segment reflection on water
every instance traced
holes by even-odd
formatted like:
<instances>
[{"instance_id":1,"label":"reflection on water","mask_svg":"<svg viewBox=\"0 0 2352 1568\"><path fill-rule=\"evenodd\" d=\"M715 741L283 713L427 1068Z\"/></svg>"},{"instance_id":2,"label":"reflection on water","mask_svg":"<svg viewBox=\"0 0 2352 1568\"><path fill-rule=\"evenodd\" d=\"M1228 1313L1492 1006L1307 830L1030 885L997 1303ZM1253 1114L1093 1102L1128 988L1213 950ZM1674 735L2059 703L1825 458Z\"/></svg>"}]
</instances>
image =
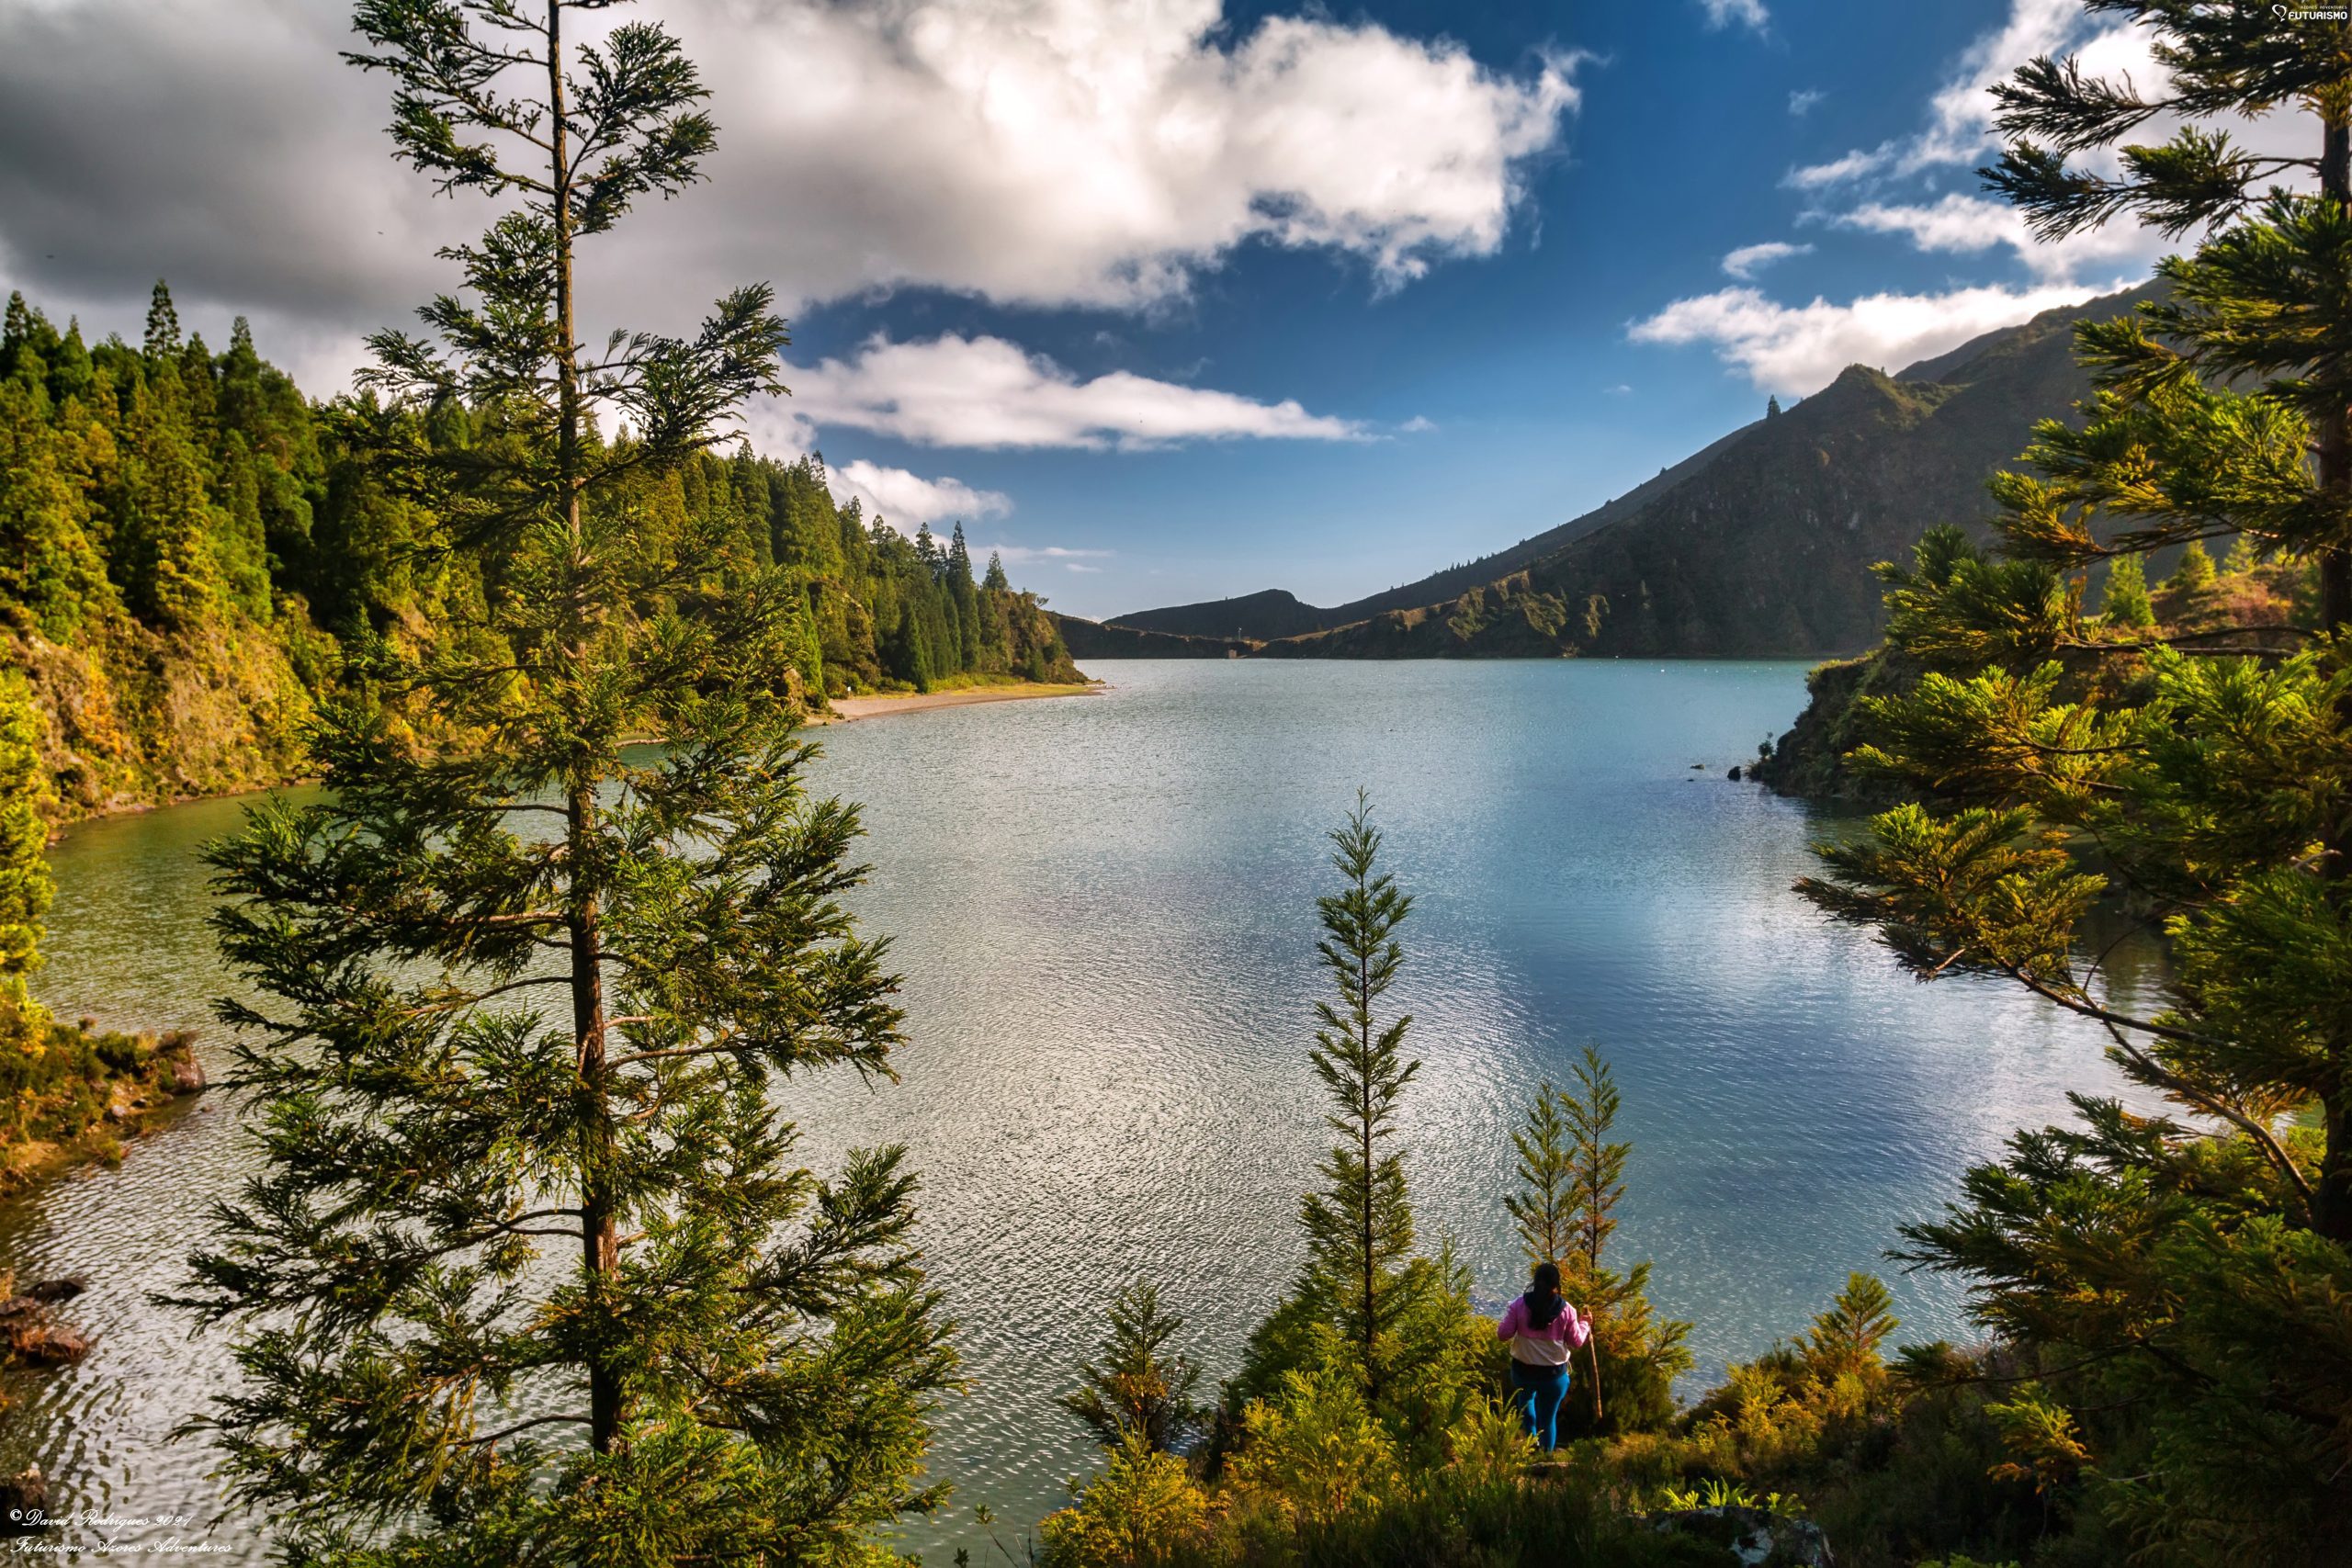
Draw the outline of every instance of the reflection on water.
<instances>
[{"instance_id":1,"label":"reflection on water","mask_svg":"<svg viewBox=\"0 0 2352 1568\"><path fill-rule=\"evenodd\" d=\"M2063 1116L2066 1090L2114 1089L2093 1032L1997 985L1911 982L1862 934L1829 928L1787 890L1832 822L1722 776L1803 705L1803 667L1791 664L1328 663L1104 663L1104 695L944 710L825 731L824 786L864 802L876 877L861 910L897 939L911 1033L897 1087L816 1077L783 1090L820 1168L856 1144L905 1141L925 1175L925 1246L956 1316L973 1389L942 1413L936 1464L957 1485L956 1516L986 1502L1018 1529L1055 1503L1091 1451L1051 1401L1099 1334L1101 1304L1121 1280L1152 1276L1219 1373L1300 1262L1295 1214L1323 1132L1307 1066L1316 894L1329 885L1321 837L1362 783L1372 789L1394 873L1417 897L1402 990L1424 1066L1409 1099L1409 1166L1425 1236L1452 1236L1492 1298L1514 1287L1502 1193L1511 1165L1507 1129L1528 1091L1594 1040L1615 1060L1635 1153L1619 1246L1656 1259L1658 1305L1692 1321L1702 1378L1802 1325L1853 1268L1878 1268L1897 1225L1951 1197L1958 1171L2018 1125ZM120 1168L75 1177L0 1211L0 1260L24 1278L83 1272L93 1289L68 1310L98 1341L80 1368L20 1377L0 1441L0 1466L40 1463L62 1505L146 1515L217 1509L202 1446L165 1439L232 1372L223 1345L147 1303L247 1167L229 1102L210 1095L175 1126L135 1145ZM241 805L223 801L81 827L54 851L61 892L40 991L57 1010L125 1027L206 1026L208 999L229 984L211 957L196 846L235 825ZM1949 1281L1895 1279L1905 1336L1966 1335ZM234 1517L213 1538L259 1556L260 1521ZM970 1534L919 1529L908 1546Z\"/></svg>"}]
</instances>

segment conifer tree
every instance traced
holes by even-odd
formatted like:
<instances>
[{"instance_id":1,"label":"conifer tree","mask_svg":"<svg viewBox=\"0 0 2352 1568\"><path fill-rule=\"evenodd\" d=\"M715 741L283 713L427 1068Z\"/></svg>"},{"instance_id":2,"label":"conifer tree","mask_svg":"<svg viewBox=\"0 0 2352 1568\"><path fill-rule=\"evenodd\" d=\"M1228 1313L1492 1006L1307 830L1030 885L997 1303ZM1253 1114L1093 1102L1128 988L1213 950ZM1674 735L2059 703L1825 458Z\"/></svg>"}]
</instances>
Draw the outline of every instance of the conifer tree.
<instances>
[{"instance_id":1,"label":"conifer tree","mask_svg":"<svg viewBox=\"0 0 2352 1568\"><path fill-rule=\"evenodd\" d=\"M1090 1428L1105 1447L1116 1450L1132 1440L1150 1451L1165 1452L1186 1441L1197 1429L1204 1415L1193 1398L1201 1372L1193 1359L1171 1347L1184 1325L1182 1318L1162 1309L1156 1287L1138 1280L1122 1289L1108 1305L1105 1335L1096 1359L1080 1370L1081 1388L1060 1396L1058 1404Z\"/></svg>"},{"instance_id":2,"label":"conifer tree","mask_svg":"<svg viewBox=\"0 0 2352 1568\"><path fill-rule=\"evenodd\" d=\"M1547 1262L1557 1265L1569 1255L1577 1207L1567 1119L1563 1111L1564 1098L1551 1082L1545 1081L1529 1105L1521 1126L1512 1132L1520 1189L1506 1198L1506 1209L1513 1220L1523 1259L1531 1269Z\"/></svg>"},{"instance_id":3,"label":"conifer tree","mask_svg":"<svg viewBox=\"0 0 2352 1568\"><path fill-rule=\"evenodd\" d=\"M2110 563L2102 598L2102 614L2108 626L2133 630L2143 630L2155 626L2155 615L2147 586L2143 558L2135 554L2122 554Z\"/></svg>"},{"instance_id":4,"label":"conifer tree","mask_svg":"<svg viewBox=\"0 0 2352 1568\"><path fill-rule=\"evenodd\" d=\"M39 808L44 778L40 763L40 721L24 678L14 671L0 671L0 987L13 989L21 1004L25 976L38 967L45 919L55 885L44 855L48 829Z\"/></svg>"},{"instance_id":5,"label":"conifer tree","mask_svg":"<svg viewBox=\"0 0 2352 1568\"><path fill-rule=\"evenodd\" d=\"M1826 1311L1816 1315L1804 1343L1804 1359L1813 1370L1828 1379L1843 1374L1868 1374L1883 1366L1881 1348L1900 1324L1892 1312L1892 1297L1883 1282L1871 1275L1854 1272Z\"/></svg>"},{"instance_id":6,"label":"conifer tree","mask_svg":"<svg viewBox=\"0 0 2352 1568\"><path fill-rule=\"evenodd\" d=\"M1581 1060L1573 1066L1574 1089L1561 1097L1570 1149L1571 1249L1577 1260L1578 1272L1589 1278L1598 1277L1603 1248L1618 1224L1613 1213L1624 1192L1623 1173L1632 1146L1608 1139L1623 1103L1611 1070L1595 1045L1586 1045Z\"/></svg>"},{"instance_id":7,"label":"conifer tree","mask_svg":"<svg viewBox=\"0 0 2352 1568\"><path fill-rule=\"evenodd\" d=\"M1872 930L1921 978L1972 974L2003 978L2097 1024L2125 1077L2172 1102L2177 1114L2146 1116L2110 1098L2078 1097L2076 1124L2018 1134L2004 1159L1975 1168L1944 1217L1906 1228L1908 1258L1968 1279L1980 1321L2046 1365L2042 1391L2060 1417L2132 1407L2133 1429L2086 1453L2084 1493L2142 1546L2195 1562L2335 1561L2352 1497L2352 1331L2340 1310L2352 1269L2352 672L2344 635L2352 615L2352 378L2337 302L2352 297L2352 59L2346 23L2268 7L2150 3L2098 5L2143 28L2162 67L2154 80L2097 77L2074 60L2035 60L1997 91L2008 151L1986 177L2052 238L2127 216L2202 242L2160 266L2170 298L2076 333L2097 390L2080 427L2046 422L2025 457L2037 471L1999 479L2001 547L2012 565L2059 573L2184 544L2200 555L2175 577L2188 590L2211 571L2202 541L2236 533L2262 558L2303 562L2317 575L2316 626L2211 607L2224 624L2157 628L2126 645L2086 635L2064 595L1996 617L1983 601L1922 588L1909 623L1922 638L1976 650L1860 711L1874 738L1855 761L1927 797L1877 817L1869 840L1823 852L1829 874L1804 886L1828 911ZM2152 998L2121 992L2086 947L2085 922L2109 890L2167 946L2171 973ZM2274 152L2241 147L2219 119L2276 112L2310 141ZM2123 145L2159 116L2181 125L2162 145ZM2069 166L2068 158L2112 147L2119 173Z\"/></svg>"},{"instance_id":8,"label":"conifer tree","mask_svg":"<svg viewBox=\"0 0 2352 1568\"><path fill-rule=\"evenodd\" d=\"M442 520L441 542L495 550L501 571L487 619L412 661L379 654L368 683L472 748L424 753L364 699L328 706L314 739L324 798L259 807L243 836L215 848L221 943L258 997L227 1004L266 1161L237 1202L225 1205L184 1302L236 1331L243 1380L207 1417L232 1496L271 1510L281 1551L300 1562L863 1561L870 1527L936 1496L919 1482L927 1408L954 1369L910 1235L914 1179L898 1148L855 1153L831 1180L794 1164L797 1133L769 1098L783 1077L836 1066L887 1078L901 1023L882 942L861 936L841 900L859 881L854 809L809 796L786 669L803 602L718 515L671 531L639 528L632 488L727 438L741 400L772 386L783 330L763 287L732 293L691 339L620 333L587 351L574 309L574 252L642 197L683 189L713 142L695 70L661 27L628 21L576 44L566 34L603 0L366 0L354 63L392 78L398 153L447 190L478 190L508 205L480 243L456 251L467 288L423 310L431 335L379 334L368 387L415 416L383 424L379 463ZM446 446L422 438L428 412L468 410L473 440ZM625 760L624 744L650 729L666 741L654 760ZM598 413L628 423L628 440L600 438Z\"/></svg>"},{"instance_id":9,"label":"conifer tree","mask_svg":"<svg viewBox=\"0 0 2352 1568\"><path fill-rule=\"evenodd\" d=\"M1691 1364L1685 1345L1690 1324L1657 1318L1646 1293L1652 1265L1645 1259L1621 1275L1603 1260L1615 1228L1632 1145L1610 1138L1623 1103L1611 1070L1596 1045L1588 1044L1571 1069L1571 1086L1558 1094L1566 1156L1566 1245L1561 1257L1564 1293L1590 1317L1600 1360L1609 1368L1610 1390L1605 1404L1596 1380L1588 1404L1562 1416L1573 1428L1599 1428L1604 1414L1609 1430L1634 1430L1660 1425L1673 1414L1672 1380Z\"/></svg>"},{"instance_id":10,"label":"conifer tree","mask_svg":"<svg viewBox=\"0 0 2352 1568\"><path fill-rule=\"evenodd\" d=\"M182 350L181 324L166 282L159 277L153 289L143 333L143 352L151 362L157 364L178 357Z\"/></svg>"},{"instance_id":11,"label":"conifer tree","mask_svg":"<svg viewBox=\"0 0 2352 1568\"><path fill-rule=\"evenodd\" d=\"M2215 564L2201 540L2192 540L2184 550L2175 570L2165 584L2167 589L2183 593L2195 593L2213 587L2217 574Z\"/></svg>"},{"instance_id":12,"label":"conifer tree","mask_svg":"<svg viewBox=\"0 0 2352 1568\"><path fill-rule=\"evenodd\" d=\"M1360 1354L1368 1393L1377 1402L1382 1377L1381 1337L1396 1322L1401 1301L1398 1273L1413 1250L1414 1227L1401 1155L1393 1144L1400 1099L1420 1066L1403 1054L1411 1016L1381 1017L1379 1002L1395 983L1405 955L1395 936L1413 903L1376 864L1383 836L1372 824L1369 796L1362 790L1346 824L1329 834L1343 889L1317 900L1323 933L1317 951L1337 997L1315 1003L1318 1027L1309 1058L1332 1104L1326 1122L1340 1139L1317 1167L1324 1186L1301 1202L1312 1272L1339 1301L1345 1336Z\"/></svg>"}]
</instances>

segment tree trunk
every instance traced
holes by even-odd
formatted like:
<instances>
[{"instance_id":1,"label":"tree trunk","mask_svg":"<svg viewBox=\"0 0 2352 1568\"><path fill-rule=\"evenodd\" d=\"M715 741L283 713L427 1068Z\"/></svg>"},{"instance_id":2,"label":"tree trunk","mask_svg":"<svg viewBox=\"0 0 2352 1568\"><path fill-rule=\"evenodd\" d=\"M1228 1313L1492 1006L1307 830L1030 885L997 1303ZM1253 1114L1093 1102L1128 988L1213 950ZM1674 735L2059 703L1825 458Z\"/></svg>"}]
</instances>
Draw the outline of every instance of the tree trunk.
<instances>
[{"instance_id":1,"label":"tree trunk","mask_svg":"<svg viewBox=\"0 0 2352 1568\"><path fill-rule=\"evenodd\" d=\"M565 872L571 894L569 921L571 979L582 1133L582 1261L591 1312L605 1309L607 1281L617 1264L616 1231L610 1190L611 1128L607 1111L605 1007L602 994L600 911L593 886L582 889L582 879L594 875L595 805L592 782L575 769L567 782ZM562 0L548 0L547 21L551 209L556 284L559 493L572 549L574 634L564 653L575 664L585 656L585 624L591 608L578 598L582 550L579 442L580 409L572 267L573 237L561 29ZM592 1446L597 1453L611 1453L619 1444L620 1405L617 1385L610 1368L593 1359L588 1367Z\"/></svg>"},{"instance_id":2,"label":"tree trunk","mask_svg":"<svg viewBox=\"0 0 2352 1568\"><path fill-rule=\"evenodd\" d=\"M1359 1122L1363 1165L1363 1198L1361 1219L1363 1359L1367 1402L1377 1400L1379 1379L1375 1365L1376 1327L1374 1242L1374 1212L1376 1191L1373 1164L1374 1147L1370 1043L1372 1025L1369 999L1369 960L1360 948L1358 1008L1360 1104Z\"/></svg>"},{"instance_id":3,"label":"tree trunk","mask_svg":"<svg viewBox=\"0 0 2352 1568\"><path fill-rule=\"evenodd\" d=\"M2324 1110L2324 1150L2314 1192L2313 1224L2320 1234L2338 1242L2352 1243L2352 1043L2339 1039L2332 1043L2339 1077ZM2322 489L2342 513L2352 501L2352 414L2336 407L2326 411L2317 434L2318 479ZM2318 551L2322 630L2342 633L2352 621L2352 537L2341 537ZM2338 111L2326 119L2320 174L2322 197L2352 208L2352 124ZM2352 895L2352 823L2340 818L2326 842L2325 874L2340 908ZM2339 707L2339 720L2352 727L2352 697Z\"/></svg>"}]
</instances>

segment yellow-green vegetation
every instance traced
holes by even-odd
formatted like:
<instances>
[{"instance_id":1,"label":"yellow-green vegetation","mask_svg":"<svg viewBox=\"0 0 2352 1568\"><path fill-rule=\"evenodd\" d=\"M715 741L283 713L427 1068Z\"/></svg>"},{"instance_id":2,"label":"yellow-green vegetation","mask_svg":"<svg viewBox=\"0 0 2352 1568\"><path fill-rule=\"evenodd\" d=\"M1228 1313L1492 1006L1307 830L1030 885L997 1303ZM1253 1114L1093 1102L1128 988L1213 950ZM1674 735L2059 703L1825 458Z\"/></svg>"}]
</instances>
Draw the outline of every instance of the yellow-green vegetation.
<instances>
[{"instance_id":1,"label":"yellow-green vegetation","mask_svg":"<svg viewBox=\"0 0 2352 1568\"><path fill-rule=\"evenodd\" d=\"M153 1116L203 1082L192 1052L192 1036L177 1032L161 1036L97 1031L88 1020L71 1026L52 1017L19 987L0 989L0 1191L9 1190L86 1159L119 1160L124 1139L146 1129Z\"/></svg>"},{"instance_id":2,"label":"yellow-green vegetation","mask_svg":"<svg viewBox=\"0 0 2352 1568\"><path fill-rule=\"evenodd\" d=\"M0 1190L6 1190L84 1156L119 1156L119 1134L142 1126L146 1114L203 1081L185 1033L163 1038L96 1032L88 1020L73 1028L59 1023L31 997L27 979L39 966L43 923L54 889L43 855L46 829L40 805L48 784L37 752L38 721L24 681L11 672L0 671Z\"/></svg>"},{"instance_id":3,"label":"yellow-green vegetation","mask_svg":"<svg viewBox=\"0 0 2352 1568\"><path fill-rule=\"evenodd\" d=\"M1864 657L1825 663L1810 672L1808 705L1789 732L1761 749L1751 776L1784 793L1813 798L1888 799L1907 792L1878 773L1849 765L1850 756L1882 738L1873 722L1884 700L1907 697L1931 671L1968 666L1986 651L1979 632L1945 629L1938 606L1953 597L1970 603L1979 618L2049 614L2066 620L2064 638L2048 649L2061 701L2117 703L2140 700L2150 688L2153 652L2161 648L2225 638L2254 649L2284 651L2317 624L2317 571L2306 558L2265 558L2235 547L2218 566L2200 545L2186 548L2165 581L2150 588L2141 555L2120 553L2096 576L2098 610L2089 610L2093 573L2069 580L1992 557L1957 527L1938 525L1922 536L1908 567L1882 566L1890 621L1888 643Z\"/></svg>"},{"instance_id":4,"label":"yellow-green vegetation","mask_svg":"<svg viewBox=\"0 0 2352 1568\"><path fill-rule=\"evenodd\" d=\"M308 768L300 737L322 701L370 691L375 658L480 637L513 564L509 547L480 536L450 540L435 498L401 479L425 455L487 454L518 436L502 412L460 401L394 411L371 395L314 403L259 355L242 320L222 354L183 333L167 288L157 284L142 344L85 343L77 322L62 331L19 295L11 295L0 335L0 665L31 678L50 817L66 818L283 782ZM1080 679L1041 601L1013 590L997 560L977 571L961 536L902 535L852 503L836 505L820 458L777 463L741 448L646 466L597 499L656 546L689 537L790 575L800 608L792 667L811 694L925 689L965 678L1073 682Z\"/></svg>"}]
</instances>

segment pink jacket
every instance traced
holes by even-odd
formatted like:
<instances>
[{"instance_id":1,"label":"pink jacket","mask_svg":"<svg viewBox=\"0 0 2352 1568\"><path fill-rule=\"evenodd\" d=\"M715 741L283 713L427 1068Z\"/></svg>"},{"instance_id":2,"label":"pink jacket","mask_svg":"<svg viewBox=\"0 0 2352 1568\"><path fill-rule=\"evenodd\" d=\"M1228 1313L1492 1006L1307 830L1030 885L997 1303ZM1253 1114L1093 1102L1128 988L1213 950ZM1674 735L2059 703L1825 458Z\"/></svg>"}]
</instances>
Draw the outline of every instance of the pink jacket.
<instances>
[{"instance_id":1,"label":"pink jacket","mask_svg":"<svg viewBox=\"0 0 2352 1568\"><path fill-rule=\"evenodd\" d=\"M1569 1351L1586 1345L1591 1335L1590 1323L1571 1304L1564 1302L1559 1314L1541 1328L1529 1325L1524 1297L1514 1297L1498 1323L1498 1337L1513 1341L1516 1359L1539 1365L1563 1365ZM1526 1342L1527 1354L1519 1354L1521 1341Z\"/></svg>"}]
</instances>

